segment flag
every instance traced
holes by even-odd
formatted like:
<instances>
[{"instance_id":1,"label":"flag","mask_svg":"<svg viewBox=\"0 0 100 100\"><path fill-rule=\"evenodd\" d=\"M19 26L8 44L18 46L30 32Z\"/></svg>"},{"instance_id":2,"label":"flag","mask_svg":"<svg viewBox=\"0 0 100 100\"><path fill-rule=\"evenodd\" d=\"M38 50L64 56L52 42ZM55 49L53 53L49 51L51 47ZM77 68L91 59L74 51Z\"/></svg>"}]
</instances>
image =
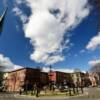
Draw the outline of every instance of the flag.
<instances>
[{"instance_id":1,"label":"flag","mask_svg":"<svg viewBox=\"0 0 100 100\"><path fill-rule=\"evenodd\" d=\"M0 17L0 34L2 32L3 28L4 21L7 10L7 7L6 9Z\"/></svg>"}]
</instances>

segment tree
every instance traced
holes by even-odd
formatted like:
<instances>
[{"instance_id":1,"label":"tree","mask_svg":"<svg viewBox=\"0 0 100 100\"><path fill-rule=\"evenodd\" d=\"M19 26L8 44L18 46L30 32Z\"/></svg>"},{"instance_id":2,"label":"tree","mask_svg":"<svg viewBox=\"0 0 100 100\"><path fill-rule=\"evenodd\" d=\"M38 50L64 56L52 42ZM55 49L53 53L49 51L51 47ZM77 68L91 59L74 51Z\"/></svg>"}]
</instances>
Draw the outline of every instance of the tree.
<instances>
[{"instance_id":1,"label":"tree","mask_svg":"<svg viewBox=\"0 0 100 100\"><path fill-rule=\"evenodd\" d=\"M2 91L3 83L3 72L0 72L0 91Z\"/></svg>"}]
</instances>

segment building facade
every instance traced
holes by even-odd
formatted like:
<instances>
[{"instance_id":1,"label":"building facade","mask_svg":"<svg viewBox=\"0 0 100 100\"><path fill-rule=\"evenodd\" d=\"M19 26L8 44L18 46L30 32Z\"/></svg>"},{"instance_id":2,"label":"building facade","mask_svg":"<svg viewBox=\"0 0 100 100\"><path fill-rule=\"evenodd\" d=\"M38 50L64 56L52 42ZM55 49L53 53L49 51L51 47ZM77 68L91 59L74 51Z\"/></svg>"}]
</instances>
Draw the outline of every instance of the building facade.
<instances>
[{"instance_id":1,"label":"building facade","mask_svg":"<svg viewBox=\"0 0 100 100\"><path fill-rule=\"evenodd\" d=\"M77 86L84 86L86 81L85 80L86 78L86 74L82 72L75 72L71 74L73 81L76 87Z\"/></svg>"},{"instance_id":2,"label":"building facade","mask_svg":"<svg viewBox=\"0 0 100 100\"><path fill-rule=\"evenodd\" d=\"M49 76L49 80L56 84L60 85L63 84L67 84L67 83L72 81L72 79L70 73L66 73L58 71L54 71L48 74L51 74Z\"/></svg>"},{"instance_id":3,"label":"building facade","mask_svg":"<svg viewBox=\"0 0 100 100\"><path fill-rule=\"evenodd\" d=\"M23 90L24 91L32 90L34 88L34 84L39 83L39 85L43 86L47 85L52 86L54 84L58 86L61 85L69 85L67 86L73 85L78 86L76 85L90 86L88 85L96 86L96 75L93 74L80 72L68 73L57 71L52 71L48 73L44 72L41 72L40 69L36 68L38 69L32 68L24 68L20 69L6 73L5 72L4 78L3 85L4 83L5 91L10 91L10 92ZM97 79L99 80L99 76Z\"/></svg>"},{"instance_id":4,"label":"building facade","mask_svg":"<svg viewBox=\"0 0 100 100\"><path fill-rule=\"evenodd\" d=\"M95 72L91 72L90 74L89 72L89 78L91 82L91 85L94 87L100 84L100 80L99 73Z\"/></svg>"},{"instance_id":5,"label":"building facade","mask_svg":"<svg viewBox=\"0 0 100 100\"><path fill-rule=\"evenodd\" d=\"M10 72L6 73L7 74L5 78L4 77L5 86L5 90L8 91L20 91L20 89L27 90L28 90L32 89L33 85L37 82L40 82L40 70L39 69L27 68L24 68Z\"/></svg>"},{"instance_id":6,"label":"building facade","mask_svg":"<svg viewBox=\"0 0 100 100\"><path fill-rule=\"evenodd\" d=\"M44 85L48 85L49 81L49 78L48 73L44 72L41 72L40 77L40 82L44 87Z\"/></svg>"}]
</instances>

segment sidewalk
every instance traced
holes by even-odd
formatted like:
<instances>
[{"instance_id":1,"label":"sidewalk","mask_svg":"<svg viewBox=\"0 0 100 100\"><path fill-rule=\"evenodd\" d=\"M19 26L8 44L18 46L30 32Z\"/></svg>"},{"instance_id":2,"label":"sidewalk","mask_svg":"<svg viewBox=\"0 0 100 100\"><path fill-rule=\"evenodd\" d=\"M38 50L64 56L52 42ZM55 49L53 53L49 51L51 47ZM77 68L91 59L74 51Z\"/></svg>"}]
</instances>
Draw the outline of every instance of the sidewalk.
<instances>
[{"instance_id":1,"label":"sidewalk","mask_svg":"<svg viewBox=\"0 0 100 100\"><path fill-rule=\"evenodd\" d=\"M41 100L39 99L43 100L47 100L49 98L53 100L53 99L58 100L67 99L69 98L80 97L88 94L86 93L82 94L81 94L73 96L60 96L62 95L58 96L38 96L40 97L26 95L18 95L14 96L17 98L18 97L25 98L26 97L30 99L37 99Z\"/></svg>"},{"instance_id":2,"label":"sidewalk","mask_svg":"<svg viewBox=\"0 0 100 100\"><path fill-rule=\"evenodd\" d=\"M32 98L37 99L46 100L50 98L51 99L57 99L55 100L59 99L58 100L71 98L78 97L86 95L87 96L88 95L88 91L87 90L89 89L85 88L84 89L84 93L82 95L81 93L73 96L65 95L67 94L63 95L58 94L60 95L41 95L38 97L37 97L33 95L34 96L28 95L20 95L18 94L14 97L18 98L17 97L23 98L27 98L26 97L30 99L34 99Z\"/></svg>"}]
</instances>

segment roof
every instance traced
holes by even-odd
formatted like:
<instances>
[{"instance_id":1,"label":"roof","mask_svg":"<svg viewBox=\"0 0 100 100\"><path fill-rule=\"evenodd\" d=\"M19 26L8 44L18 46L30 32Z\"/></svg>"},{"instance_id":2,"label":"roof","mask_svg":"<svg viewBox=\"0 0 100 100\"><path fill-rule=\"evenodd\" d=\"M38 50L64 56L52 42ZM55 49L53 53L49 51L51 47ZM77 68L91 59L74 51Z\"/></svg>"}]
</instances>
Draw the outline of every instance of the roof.
<instances>
[{"instance_id":1,"label":"roof","mask_svg":"<svg viewBox=\"0 0 100 100\"><path fill-rule=\"evenodd\" d=\"M22 70L28 69L32 70L36 69L40 70L38 68L34 68L25 67L15 70L7 72L5 73L10 73Z\"/></svg>"}]
</instances>

